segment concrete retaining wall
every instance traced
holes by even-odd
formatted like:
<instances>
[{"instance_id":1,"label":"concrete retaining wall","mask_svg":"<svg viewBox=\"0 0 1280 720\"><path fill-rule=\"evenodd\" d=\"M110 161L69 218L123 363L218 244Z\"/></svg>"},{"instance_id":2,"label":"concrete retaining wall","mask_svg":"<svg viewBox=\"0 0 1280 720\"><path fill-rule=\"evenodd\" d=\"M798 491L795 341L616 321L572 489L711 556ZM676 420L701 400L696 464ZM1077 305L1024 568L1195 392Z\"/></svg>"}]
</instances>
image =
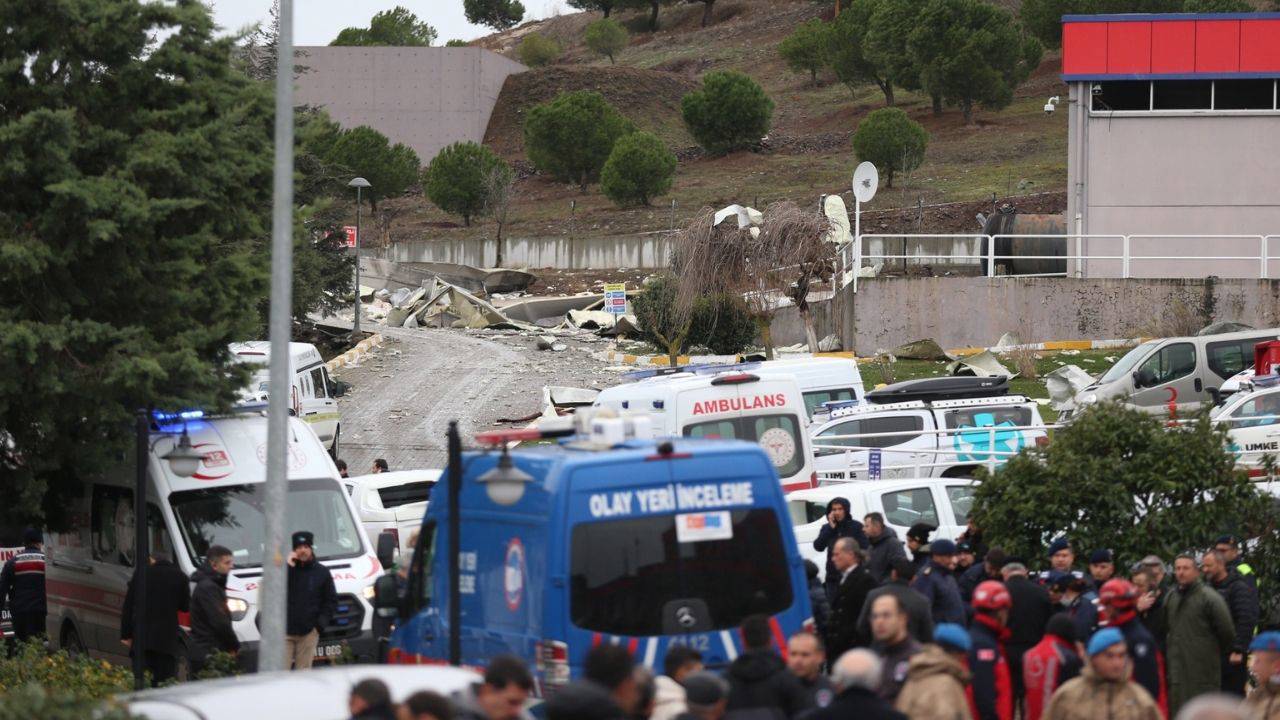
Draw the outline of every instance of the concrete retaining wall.
<instances>
[{"instance_id":1,"label":"concrete retaining wall","mask_svg":"<svg viewBox=\"0 0 1280 720\"><path fill-rule=\"evenodd\" d=\"M844 349L868 354L918 339L934 338L944 347L991 346L1007 331L1028 343L1057 340L1179 335L1216 321L1238 321L1257 327L1280 327L1280 281L1227 279L1108 279L947 277L943 278L886 278L860 281L856 295L848 287L838 296Z\"/></svg>"},{"instance_id":2,"label":"concrete retaining wall","mask_svg":"<svg viewBox=\"0 0 1280 720\"><path fill-rule=\"evenodd\" d=\"M572 239L565 237L517 238L505 240L504 266L514 268L599 269L631 268L636 269L654 269L667 267L671 236L667 233L647 233L636 235ZM452 241L430 240L403 241L392 244L387 251L387 259L398 262L441 262L469 265L482 268L491 266L495 257L494 243L490 238Z\"/></svg>"}]
</instances>

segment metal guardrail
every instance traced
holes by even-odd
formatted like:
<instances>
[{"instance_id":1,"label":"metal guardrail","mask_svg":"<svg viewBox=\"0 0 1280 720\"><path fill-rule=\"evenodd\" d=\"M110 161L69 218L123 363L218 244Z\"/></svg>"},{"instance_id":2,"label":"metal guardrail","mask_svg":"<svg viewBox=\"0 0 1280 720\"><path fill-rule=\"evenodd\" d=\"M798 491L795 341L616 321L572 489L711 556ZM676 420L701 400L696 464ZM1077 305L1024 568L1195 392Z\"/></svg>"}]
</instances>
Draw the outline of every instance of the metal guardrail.
<instances>
[{"instance_id":1,"label":"metal guardrail","mask_svg":"<svg viewBox=\"0 0 1280 720\"><path fill-rule=\"evenodd\" d=\"M932 234L903 233L899 234L863 234L838 248L840 286L853 285L857 291L858 270L877 261L948 261L981 266L986 277L1088 277L1090 264L1119 263L1119 278L1127 279L1133 277L1134 265L1152 261L1255 262L1256 272L1242 277L1270 279L1270 262L1280 260L1280 255L1270 255L1273 239L1280 239L1277 235L1101 234L1072 235ZM1181 255L1133 253L1133 243L1152 240L1181 241L1252 241L1257 243L1258 254L1218 255L1192 254ZM985 243L985 253L923 252L893 254L863 252L867 241L913 241L917 243L950 242ZM1071 252L1060 255L996 254L996 242L1002 240L1061 240ZM1019 260L1054 260L1068 262L1068 270L1062 273L1010 274L997 275L996 270L998 262ZM1094 242L1119 245L1108 254L1089 252L1088 245Z\"/></svg>"}]
</instances>

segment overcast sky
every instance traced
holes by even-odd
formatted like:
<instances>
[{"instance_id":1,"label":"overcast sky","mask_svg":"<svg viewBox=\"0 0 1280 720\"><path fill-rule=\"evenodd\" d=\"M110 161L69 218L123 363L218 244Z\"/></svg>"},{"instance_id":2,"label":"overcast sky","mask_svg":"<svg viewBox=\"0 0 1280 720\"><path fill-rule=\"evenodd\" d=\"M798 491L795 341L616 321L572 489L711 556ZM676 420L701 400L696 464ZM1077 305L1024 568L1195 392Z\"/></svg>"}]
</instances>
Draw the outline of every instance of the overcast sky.
<instances>
[{"instance_id":1,"label":"overcast sky","mask_svg":"<svg viewBox=\"0 0 1280 720\"><path fill-rule=\"evenodd\" d=\"M371 17L378 12L402 5L436 28L440 44L451 39L471 39L489 34L494 31L467 23L462 8L462 0L296 0L294 4L295 24L295 45L327 45L344 27L355 26L367 27ZM228 32L235 32L247 25L267 20L272 0L205 0L213 6L216 22ZM524 0L526 20L544 18L557 12L574 12L561 0Z\"/></svg>"}]
</instances>

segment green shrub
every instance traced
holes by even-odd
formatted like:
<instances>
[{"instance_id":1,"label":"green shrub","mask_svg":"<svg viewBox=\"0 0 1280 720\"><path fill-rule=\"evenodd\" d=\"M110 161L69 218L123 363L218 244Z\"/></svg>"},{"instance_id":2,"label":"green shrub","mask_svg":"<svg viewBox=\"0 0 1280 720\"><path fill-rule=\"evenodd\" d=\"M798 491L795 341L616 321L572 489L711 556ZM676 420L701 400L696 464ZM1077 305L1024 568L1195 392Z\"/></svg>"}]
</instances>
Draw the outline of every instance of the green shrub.
<instances>
[{"instance_id":1,"label":"green shrub","mask_svg":"<svg viewBox=\"0 0 1280 720\"><path fill-rule=\"evenodd\" d=\"M811 81L816 83L816 73L827 64L827 57L831 40L831 27L820 19L813 19L797 27L793 33L782 41L778 48L778 52L792 71L799 73L808 72L811 76Z\"/></svg>"},{"instance_id":2,"label":"green shrub","mask_svg":"<svg viewBox=\"0 0 1280 720\"><path fill-rule=\"evenodd\" d=\"M872 162L887 179L886 186L892 188L894 173L914 170L922 163L929 138L928 132L899 108L882 108L872 112L861 121L853 137L853 147L859 160Z\"/></svg>"},{"instance_id":3,"label":"green shrub","mask_svg":"<svg viewBox=\"0 0 1280 720\"><path fill-rule=\"evenodd\" d=\"M518 54L521 62L530 67L543 67L551 64L558 60L563 53L563 49L560 43L552 38L537 34L529 34L521 43L518 50Z\"/></svg>"},{"instance_id":4,"label":"green shrub","mask_svg":"<svg viewBox=\"0 0 1280 720\"><path fill-rule=\"evenodd\" d=\"M460 39L451 39L445 43L445 47L470 47L470 42L466 40Z\"/></svg>"},{"instance_id":5,"label":"green shrub","mask_svg":"<svg viewBox=\"0 0 1280 720\"><path fill-rule=\"evenodd\" d=\"M618 139L601 173L601 189L605 195L619 205L648 205L653 197L665 194L670 190L677 163L675 155L653 134L646 132L636 132Z\"/></svg>"},{"instance_id":6,"label":"green shrub","mask_svg":"<svg viewBox=\"0 0 1280 720\"><path fill-rule=\"evenodd\" d=\"M498 168L506 168L506 164L488 148L473 142L460 142L450 145L437 154L423 173L422 182L427 197L443 211L463 216L465 226L470 226L472 218L483 213L487 206L488 182L491 173Z\"/></svg>"},{"instance_id":7,"label":"green shrub","mask_svg":"<svg viewBox=\"0 0 1280 720\"><path fill-rule=\"evenodd\" d=\"M589 49L598 54L609 58L610 62L614 64L614 55L627 46L629 35L626 29L617 21L609 18L603 18L588 25L584 34L584 42Z\"/></svg>"},{"instance_id":8,"label":"green shrub","mask_svg":"<svg viewBox=\"0 0 1280 720\"><path fill-rule=\"evenodd\" d=\"M700 298L695 305L692 325L689 335L689 344L706 347L713 355L735 355L747 349L754 343L757 332L757 326L741 298L722 292L709 298Z\"/></svg>"},{"instance_id":9,"label":"green shrub","mask_svg":"<svg viewBox=\"0 0 1280 720\"><path fill-rule=\"evenodd\" d=\"M0 658L0 720L78 720L91 717L97 720L116 720L129 717L126 712L107 701L113 696L133 689L132 674L128 668L85 656L73 658L64 651L48 653L40 642L28 642L18 648L13 657Z\"/></svg>"},{"instance_id":10,"label":"green shrub","mask_svg":"<svg viewBox=\"0 0 1280 720\"><path fill-rule=\"evenodd\" d=\"M723 154L737 150L755 147L769 131L774 104L759 85L747 75L734 71L713 71L704 76L702 89L686 94L682 100L682 111L684 122L697 142L711 154Z\"/></svg>"},{"instance_id":11,"label":"green shrub","mask_svg":"<svg viewBox=\"0 0 1280 720\"><path fill-rule=\"evenodd\" d=\"M692 323L688 313L680 312L677 304L679 289L678 280L667 272L653 278L632 300L642 339L659 348L668 355L670 365L676 366L677 357L686 346Z\"/></svg>"},{"instance_id":12,"label":"green shrub","mask_svg":"<svg viewBox=\"0 0 1280 720\"><path fill-rule=\"evenodd\" d=\"M588 183L597 179L617 140L634 131L634 126L598 93L586 90L562 94L553 101L536 106L529 111L524 122L524 140L529 159L537 168L563 181L576 183L585 192Z\"/></svg>"},{"instance_id":13,"label":"green shrub","mask_svg":"<svg viewBox=\"0 0 1280 720\"><path fill-rule=\"evenodd\" d=\"M207 656L202 667L195 675L195 679L202 680L237 676L242 674L243 670L239 664L237 657L229 653L221 651L216 651Z\"/></svg>"}]
</instances>

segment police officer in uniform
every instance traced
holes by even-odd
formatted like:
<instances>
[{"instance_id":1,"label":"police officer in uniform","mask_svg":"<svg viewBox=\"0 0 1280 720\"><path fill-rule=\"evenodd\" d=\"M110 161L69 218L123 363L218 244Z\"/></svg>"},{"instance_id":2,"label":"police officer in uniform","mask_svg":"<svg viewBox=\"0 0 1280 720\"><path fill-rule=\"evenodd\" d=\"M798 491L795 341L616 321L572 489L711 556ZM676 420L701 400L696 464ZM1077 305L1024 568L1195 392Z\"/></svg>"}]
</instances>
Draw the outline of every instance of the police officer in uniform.
<instances>
[{"instance_id":1,"label":"police officer in uniform","mask_svg":"<svg viewBox=\"0 0 1280 720\"><path fill-rule=\"evenodd\" d=\"M941 539L930 543L930 555L923 568L913 581L911 588L917 591L929 601L934 623L945 623L964 624L966 615L957 582L952 572L956 547L953 541L946 539Z\"/></svg>"},{"instance_id":2,"label":"police officer in uniform","mask_svg":"<svg viewBox=\"0 0 1280 720\"><path fill-rule=\"evenodd\" d=\"M1082 572L1075 569L1075 552L1068 539L1061 536L1051 542L1047 554L1050 561L1050 569L1041 572L1038 576L1039 582L1043 585L1048 585L1062 574L1067 574L1078 580L1083 581L1084 585L1093 588L1090 579Z\"/></svg>"},{"instance_id":3,"label":"police officer in uniform","mask_svg":"<svg viewBox=\"0 0 1280 720\"><path fill-rule=\"evenodd\" d=\"M5 563L0 573L0 609L8 608L12 617L14 640L19 643L44 636L47 610L45 579L45 556L42 550L42 535L38 529L28 528L23 533L23 549Z\"/></svg>"}]
</instances>

